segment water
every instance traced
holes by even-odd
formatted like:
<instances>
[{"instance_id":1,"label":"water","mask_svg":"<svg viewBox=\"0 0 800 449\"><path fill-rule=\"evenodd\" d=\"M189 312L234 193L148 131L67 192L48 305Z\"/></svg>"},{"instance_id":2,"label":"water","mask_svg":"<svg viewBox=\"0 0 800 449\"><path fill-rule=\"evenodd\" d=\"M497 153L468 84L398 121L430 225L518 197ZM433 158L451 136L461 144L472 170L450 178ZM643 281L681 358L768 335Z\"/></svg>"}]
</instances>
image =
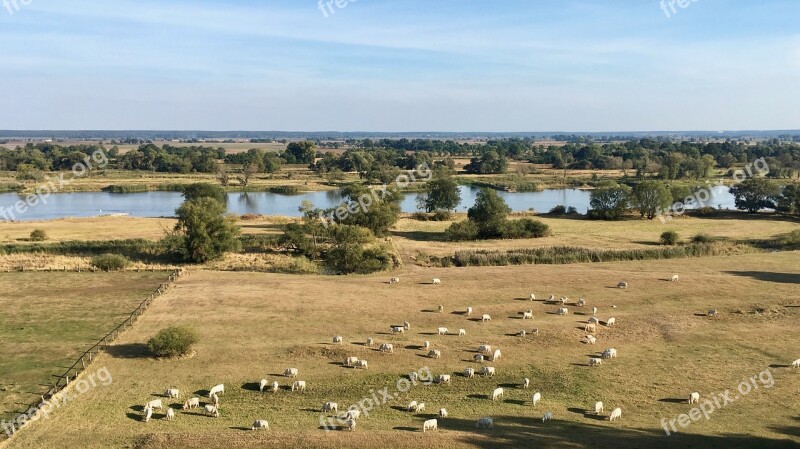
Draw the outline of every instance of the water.
<instances>
[{"instance_id":1,"label":"water","mask_svg":"<svg viewBox=\"0 0 800 449\"><path fill-rule=\"evenodd\" d=\"M20 221L30 221L47 220L70 217L90 217L113 214L126 214L137 217L171 217L183 199L182 194L175 192L118 193L97 192L78 192L52 195L20 214L9 209L23 197L15 193L0 193L0 220L9 219ZM338 191L324 191L290 195L262 192L233 192L228 194L228 210L235 214L250 214L300 216L298 209L302 201L309 200L318 208L335 207L341 203L342 197ZM575 207L582 214L589 209L590 192L576 189L552 189L539 192L498 192L514 211L527 211L531 209L543 213L558 205ZM719 205L728 209L734 209L734 199L727 188L718 187L713 190L709 205L715 208ZM464 211L473 205L479 188L461 186L462 203L457 210ZM407 194L401 204L403 212L417 212L416 194Z\"/></svg>"}]
</instances>

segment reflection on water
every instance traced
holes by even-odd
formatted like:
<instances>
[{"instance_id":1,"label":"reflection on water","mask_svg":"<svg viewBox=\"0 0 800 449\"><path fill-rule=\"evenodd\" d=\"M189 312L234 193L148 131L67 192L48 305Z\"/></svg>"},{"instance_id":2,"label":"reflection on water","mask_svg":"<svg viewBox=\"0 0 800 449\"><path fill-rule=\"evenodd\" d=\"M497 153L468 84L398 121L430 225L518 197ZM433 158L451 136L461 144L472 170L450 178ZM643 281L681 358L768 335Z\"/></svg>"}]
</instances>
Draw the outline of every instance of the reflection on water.
<instances>
[{"instance_id":1,"label":"reflection on water","mask_svg":"<svg viewBox=\"0 0 800 449\"><path fill-rule=\"evenodd\" d=\"M139 217L171 217L183 199L182 194L175 192L115 193L101 192L79 192L52 195L22 214L15 213L15 219L20 221L41 220L69 217L86 217L113 214L127 214ZM321 191L290 195L278 194L267 192L233 192L228 194L228 210L236 214L262 214L292 216L300 216L298 208L305 199L319 208L330 208L339 205L343 198L339 191ZM552 189L539 192L498 192L514 211L527 211L546 212L558 205L575 207L580 213L585 213L589 207L590 192L576 189ZM734 199L727 188L715 188L708 205L712 207L734 208ZM462 202L458 209L463 211L472 206L480 189L461 186ZM0 197L0 206L6 211L24 197L14 193L2 193ZM417 212L417 194L407 194L400 204L404 212ZM11 218L10 213L6 212L6 217Z\"/></svg>"}]
</instances>

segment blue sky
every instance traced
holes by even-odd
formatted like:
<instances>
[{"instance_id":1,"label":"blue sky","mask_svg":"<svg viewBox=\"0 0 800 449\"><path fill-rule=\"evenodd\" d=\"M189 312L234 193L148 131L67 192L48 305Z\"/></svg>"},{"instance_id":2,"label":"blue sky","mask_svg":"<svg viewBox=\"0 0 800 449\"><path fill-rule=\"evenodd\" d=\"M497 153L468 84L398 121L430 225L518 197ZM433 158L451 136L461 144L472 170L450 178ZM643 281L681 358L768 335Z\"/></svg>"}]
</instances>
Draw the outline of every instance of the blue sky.
<instances>
[{"instance_id":1,"label":"blue sky","mask_svg":"<svg viewBox=\"0 0 800 449\"><path fill-rule=\"evenodd\" d=\"M357 0L324 15L316 0L158 0L18 0L11 12L0 4L0 129L157 129L343 131L582 131L800 129L800 3L796 0L696 0L667 17L657 0L538 1L534 0Z\"/></svg>"}]
</instances>

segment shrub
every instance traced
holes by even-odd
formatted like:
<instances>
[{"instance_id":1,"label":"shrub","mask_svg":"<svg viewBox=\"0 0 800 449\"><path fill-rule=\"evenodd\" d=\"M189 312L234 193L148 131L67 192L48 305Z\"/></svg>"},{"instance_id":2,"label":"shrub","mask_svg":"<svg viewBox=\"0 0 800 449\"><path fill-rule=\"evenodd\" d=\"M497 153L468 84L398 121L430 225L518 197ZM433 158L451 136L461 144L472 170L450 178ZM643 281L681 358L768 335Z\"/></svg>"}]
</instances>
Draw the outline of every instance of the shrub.
<instances>
[{"instance_id":1,"label":"shrub","mask_svg":"<svg viewBox=\"0 0 800 449\"><path fill-rule=\"evenodd\" d=\"M461 241L474 240L478 239L478 228L475 222L471 220L467 220L465 221L457 222L448 227L445 233L445 238L450 241Z\"/></svg>"},{"instance_id":2,"label":"shrub","mask_svg":"<svg viewBox=\"0 0 800 449\"><path fill-rule=\"evenodd\" d=\"M116 254L104 254L93 257L91 261L91 266L106 271L115 271L124 269L129 265L130 261L124 256Z\"/></svg>"},{"instance_id":3,"label":"shrub","mask_svg":"<svg viewBox=\"0 0 800 449\"><path fill-rule=\"evenodd\" d=\"M567 210L566 214L569 215L579 215L578 211L577 210L574 206L570 206Z\"/></svg>"},{"instance_id":4,"label":"shrub","mask_svg":"<svg viewBox=\"0 0 800 449\"><path fill-rule=\"evenodd\" d=\"M30 240L35 242L39 242L47 240L47 236L45 231L41 229L34 229L30 234Z\"/></svg>"},{"instance_id":5,"label":"shrub","mask_svg":"<svg viewBox=\"0 0 800 449\"><path fill-rule=\"evenodd\" d=\"M193 345L198 342L198 334L193 330L185 327L175 326L163 329L150 339L147 344L150 351L158 357L176 357L189 354Z\"/></svg>"},{"instance_id":6,"label":"shrub","mask_svg":"<svg viewBox=\"0 0 800 449\"><path fill-rule=\"evenodd\" d=\"M507 220L502 231L502 237L508 239L531 238L538 238L545 237L550 235L550 230L549 226L539 221L528 218L517 220Z\"/></svg>"},{"instance_id":7,"label":"shrub","mask_svg":"<svg viewBox=\"0 0 800 449\"><path fill-rule=\"evenodd\" d=\"M110 185L101 189L105 192L114 193L129 193L146 192L149 190L147 185Z\"/></svg>"},{"instance_id":8,"label":"shrub","mask_svg":"<svg viewBox=\"0 0 800 449\"><path fill-rule=\"evenodd\" d=\"M796 248L800 247L800 229L791 231L791 232L780 237L778 241L782 245L786 247L792 248Z\"/></svg>"},{"instance_id":9,"label":"shrub","mask_svg":"<svg viewBox=\"0 0 800 449\"><path fill-rule=\"evenodd\" d=\"M450 211L441 210L434 212L434 213L432 217L432 221L448 221L452 218L452 214Z\"/></svg>"},{"instance_id":10,"label":"shrub","mask_svg":"<svg viewBox=\"0 0 800 449\"><path fill-rule=\"evenodd\" d=\"M696 235L691 239L692 243L705 244L713 243L715 239L709 235L704 233L701 233Z\"/></svg>"},{"instance_id":11,"label":"shrub","mask_svg":"<svg viewBox=\"0 0 800 449\"><path fill-rule=\"evenodd\" d=\"M551 215L565 215L567 212L565 206L561 205L558 205L554 207L549 211L550 216Z\"/></svg>"},{"instance_id":12,"label":"shrub","mask_svg":"<svg viewBox=\"0 0 800 449\"><path fill-rule=\"evenodd\" d=\"M679 240L679 235L676 231L670 230L672 231L667 231L661 234L660 239L660 243L663 245L673 246L677 244Z\"/></svg>"}]
</instances>

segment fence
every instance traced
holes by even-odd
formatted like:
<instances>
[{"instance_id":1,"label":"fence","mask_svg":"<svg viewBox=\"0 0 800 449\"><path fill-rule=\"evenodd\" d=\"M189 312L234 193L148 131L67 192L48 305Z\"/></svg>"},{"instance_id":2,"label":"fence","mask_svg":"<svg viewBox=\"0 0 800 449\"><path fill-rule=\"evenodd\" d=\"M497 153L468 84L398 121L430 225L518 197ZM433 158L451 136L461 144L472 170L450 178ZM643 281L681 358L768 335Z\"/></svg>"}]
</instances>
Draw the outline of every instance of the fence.
<instances>
[{"instance_id":1,"label":"fence","mask_svg":"<svg viewBox=\"0 0 800 449\"><path fill-rule=\"evenodd\" d=\"M12 420L11 429L13 434L18 431L13 424L21 415L29 415L30 410L39 410L45 403L59 392L69 386L70 380L75 380L101 351L116 340L123 331L132 326L157 297L166 292L170 285L186 273L182 268L170 273L166 283L163 283L144 300L139 305L122 323L117 326L81 355L77 359L74 364L61 375L57 376L57 380L48 391L40 395L40 399L27 406L24 412L18 415Z\"/></svg>"}]
</instances>

